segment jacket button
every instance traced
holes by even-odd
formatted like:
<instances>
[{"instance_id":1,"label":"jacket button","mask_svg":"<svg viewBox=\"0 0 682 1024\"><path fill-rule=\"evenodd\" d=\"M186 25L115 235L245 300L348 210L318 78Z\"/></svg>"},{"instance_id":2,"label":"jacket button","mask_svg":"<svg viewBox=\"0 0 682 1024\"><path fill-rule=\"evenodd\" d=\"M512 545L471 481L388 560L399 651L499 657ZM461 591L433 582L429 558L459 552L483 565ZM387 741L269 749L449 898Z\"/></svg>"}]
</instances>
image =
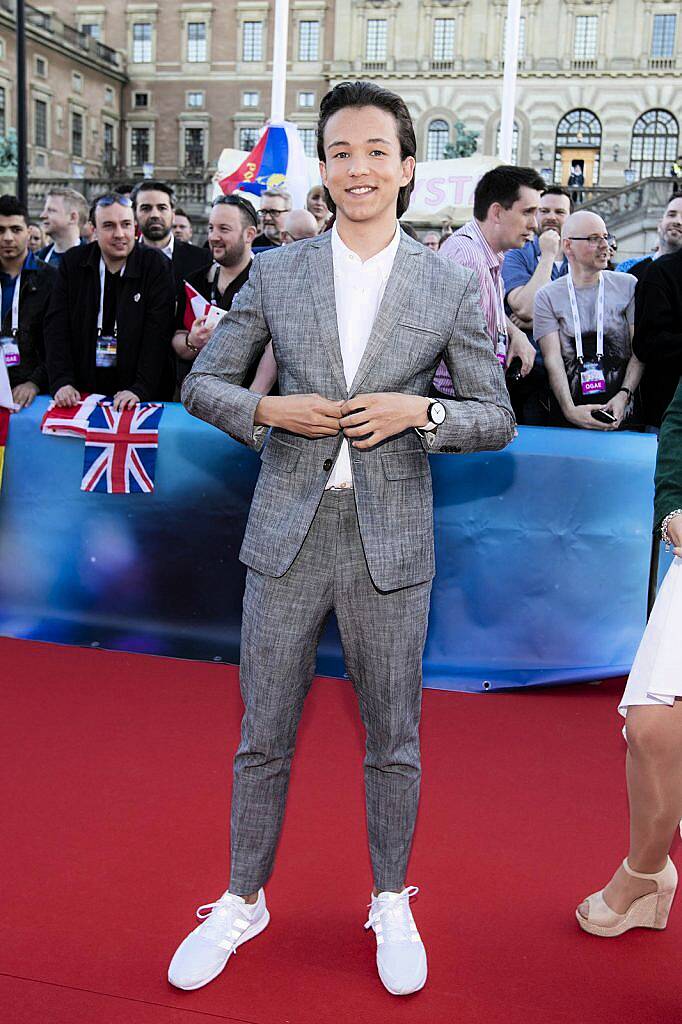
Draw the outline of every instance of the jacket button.
<instances>
[{"instance_id":1,"label":"jacket button","mask_svg":"<svg viewBox=\"0 0 682 1024\"><path fill-rule=\"evenodd\" d=\"M332 468L333 464L333 459L329 458L325 460L323 464L323 468L325 472L329 472Z\"/></svg>"}]
</instances>

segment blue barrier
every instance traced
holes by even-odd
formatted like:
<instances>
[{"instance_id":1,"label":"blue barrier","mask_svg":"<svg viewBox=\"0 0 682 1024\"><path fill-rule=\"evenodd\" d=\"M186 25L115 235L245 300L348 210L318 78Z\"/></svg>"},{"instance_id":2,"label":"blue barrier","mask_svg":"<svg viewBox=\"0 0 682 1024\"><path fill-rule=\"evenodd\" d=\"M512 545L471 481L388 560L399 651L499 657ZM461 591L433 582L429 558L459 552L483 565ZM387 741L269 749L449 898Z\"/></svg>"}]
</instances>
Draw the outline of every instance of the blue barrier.
<instances>
[{"instance_id":1,"label":"blue barrier","mask_svg":"<svg viewBox=\"0 0 682 1024\"><path fill-rule=\"evenodd\" d=\"M431 456L435 499L437 566L424 666L425 686L472 691L610 677L628 672L645 620L656 439L647 435L521 428L517 440L504 452ZM81 492L83 440L42 436L38 427L48 400L39 398L31 408L12 417L0 501L0 635L204 660L237 662L244 569L237 557L259 463L258 456L220 432L190 417L179 405L167 404L161 424L154 495L107 495ZM322 638L318 665L323 673L344 675L339 636L332 623Z\"/></svg>"}]
</instances>

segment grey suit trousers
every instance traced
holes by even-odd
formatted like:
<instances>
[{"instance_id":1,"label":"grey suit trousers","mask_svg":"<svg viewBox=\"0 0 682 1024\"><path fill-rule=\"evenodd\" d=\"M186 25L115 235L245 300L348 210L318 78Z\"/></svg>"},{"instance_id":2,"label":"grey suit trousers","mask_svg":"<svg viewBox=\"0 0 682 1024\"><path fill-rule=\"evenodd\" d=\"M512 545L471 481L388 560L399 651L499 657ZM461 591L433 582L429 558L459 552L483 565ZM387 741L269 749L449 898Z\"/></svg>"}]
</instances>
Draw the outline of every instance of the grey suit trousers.
<instances>
[{"instance_id":1,"label":"grey suit trousers","mask_svg":"<svg viewBox=\"0 0 682 1024\"><path fill-rule=\"evenodd\" d=\"M418 804L421 769L418 736L422 689L422 656L426 637L431 581L385 593L376 589L369 574L361 541L353 490L326 491L305 540L289 571L277 578L248 569L243 610L240 681L245 708L240 743L235 757L231 829L231 892L242 896L258 890L270 876L283 818L292 757L303 704L314 674L316 651L323 626L333 608L337 616L347 670L356 691L367 738L364 765L369 844L375 884L379 890L401 890L404 884Z\"/></svg>"}]
</instances>

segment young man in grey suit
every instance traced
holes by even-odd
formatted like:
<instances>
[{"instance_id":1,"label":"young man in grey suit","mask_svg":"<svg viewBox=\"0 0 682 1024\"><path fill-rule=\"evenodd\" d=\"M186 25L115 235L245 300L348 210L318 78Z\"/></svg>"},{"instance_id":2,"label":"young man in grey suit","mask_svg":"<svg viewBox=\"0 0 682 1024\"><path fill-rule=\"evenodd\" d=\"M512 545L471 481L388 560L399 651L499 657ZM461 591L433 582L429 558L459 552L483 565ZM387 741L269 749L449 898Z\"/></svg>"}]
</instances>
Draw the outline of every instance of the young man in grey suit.
<instances>
[{"instance_id":1,"label":"young man in grey suit","mask_svg":"<svg viewBox=\"0 0 682 1024\"><path fill-rule=\"evenodd\" d=\"M182 989L198 988L218 975L237 946L263 931L269 920L263 889L271 871L282 820L299 716L314 673L316 646L329 613L336 612L348 671L356 691L367 736L365 767L367 821L374 882L368 926L376 932L378 973L387 989L397 995L418 991L427 979L427 958L408 903L416 888L404 886L420 786L419 724L422 680L421 666L434 564L432 488L427 452L463 452L503 448L513 437L514 421L502 375L483 320L474 273L441 258L402 232L396 219L406 211L413 186L416 145L410 114L400 97L367 82L338 84L322 101L318 133L321 174L337 219L332 231L256 259L248 282L194 365L181 391L187 409L258 451L271 429L240 555L248 570L243 612L240 676L245 711L235 764L231 824L231 872L228 892L197 914L207 919L182 942L169 967L169 981ZM246 371L271 340L279 371L279 397L264 397L242 388ZM452 376L456 399L439 403L426 397L442 355Z\"/></svg>"}]
</instances>

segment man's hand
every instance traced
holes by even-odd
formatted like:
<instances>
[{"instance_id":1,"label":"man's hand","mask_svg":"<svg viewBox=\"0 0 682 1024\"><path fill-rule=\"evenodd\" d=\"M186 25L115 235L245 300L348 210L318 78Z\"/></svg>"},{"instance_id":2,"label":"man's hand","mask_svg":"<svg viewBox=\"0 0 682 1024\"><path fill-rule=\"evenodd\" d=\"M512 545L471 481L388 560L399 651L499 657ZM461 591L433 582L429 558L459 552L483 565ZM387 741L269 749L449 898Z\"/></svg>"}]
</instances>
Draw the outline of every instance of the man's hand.
<instances>
[{"instance_id":1,"label":"man's hand","mask_svg":"<svg viewBox=\"0 0 682 1024\"><path fill-rule=\"evenodd\" d=\"M579 428L606 431L611 431L615 429L616 424L611 424L603 423L596 419L591 415L591 411L606 408L605 406L597 405L584 405L582 406L574 406L573 409L565 413L566 419L574 426Z\"/></svg>"},{"instance_id":2,"label":"man's hand","mask_svg":"<svg viewBox=\"0 0 682 1024\"><path fill-rule=\"evenodd\" d=\"M516 328L509 338L507 349L506 365L509 366L514 358L518 356L521 360L521 368L520 372L522 377L528 376L533 366L536 355L536 351L534 347L524 334Z\"/></svg>"},{"instance_id":3,"label":"man's hand","mask_svg":"<svg viewBox=\"0 0 682 1024\"><path fill-rule=\"evenodd\" d=\"M616 421L611 428L616 430L622 423L629 400L626 392L619 392L603 406L604 411L609 412L616 417Z\"/></svg>"},{"instance_id":4,"label":"man's hand","mask_svg":"<svg viewBox=\"0 0 682 1024\"><path fill-rule=\"evenodd\" d=\"M561 255L561 238L558 232L551 228L539 235L538 242L541 254L551 256L553 261L558 260Z\"/></svg>"},{"instance_id":5,"label":"man's hand","mask_svg":"<svg viewBox=\"0 0 682 1024\"><path fill-rule=\"evenodd\" d=\"M202 316L195 320L188 335L188 342L196 347L194 348L202 349L206 344L213 333L212 329L205 326L206 316Z\"/></svg>"},{"instance_id":6,"label":"man's hand","mask_svg":"<svg viewBox=\"0 0 682 1024\"><path fill-rule=\"evenodd\" d=\"M69 385L65 385L56 392L54 398L55 404L59 407L74 407L81 399L80 393L73 387Z\"/></svg>"},{"instance_id":7,"label":"man's hand","mask_svg":"<svg viewBox=\"0 0 682 1024\"><path fill-rule=\"evenodd\" d=\"M341 410L343 417L340 422L344 435L352 441L353 446L359 449L368 449L389 437L399 434L412 427L424 428L428 423L429 399L422 396L408 395L390 392L360 395L344 403Z\"/></svg>"},{"instance_id":8,"label":"man's hand","mask_svg":"<svg viewBox=\"0 0 682 1024\"><path fill-rule=\"evenodd\" d=\"M115 394L113 400L113 410L120 411L127 409L131 409L140 402L140 398L130 390L123 390Z\"/></svg>"},{"instance_id":9,"label":"man's hand","mask_svg":"<svg viewBox=\"0 0 682 1024\"><path fill-rule=\"evenodd\" d=\"M257 405L254 421L257 425L278 427L295 434L311 439L333 436L339 433L342 401L332 401L324 398L317 394L303 394L298 395L263 397Z\"/></svg>"},{"instance_id":10,"label":"man's hand","mask_svg":"<svg viewBox=\"0 0 682 1024\"><path fill-rule=\"evenodd\" d=\"M674 555L682 558L682 515L678 515L671 519L667 528L667 532L673 544Z\"/></svg>"},{"instance_id":11,"label":"man's hand","mask_svg":"<svg viewBox=\"0 0 682 1024\"><path fill-rule=\"evenodd\" d=\"M32 403L34 399L39 392L39 387L32 382L28 381L18 385L12 389L12 397L14 402L20 409L29 407Z\"/></svg>"}]
</instances>

